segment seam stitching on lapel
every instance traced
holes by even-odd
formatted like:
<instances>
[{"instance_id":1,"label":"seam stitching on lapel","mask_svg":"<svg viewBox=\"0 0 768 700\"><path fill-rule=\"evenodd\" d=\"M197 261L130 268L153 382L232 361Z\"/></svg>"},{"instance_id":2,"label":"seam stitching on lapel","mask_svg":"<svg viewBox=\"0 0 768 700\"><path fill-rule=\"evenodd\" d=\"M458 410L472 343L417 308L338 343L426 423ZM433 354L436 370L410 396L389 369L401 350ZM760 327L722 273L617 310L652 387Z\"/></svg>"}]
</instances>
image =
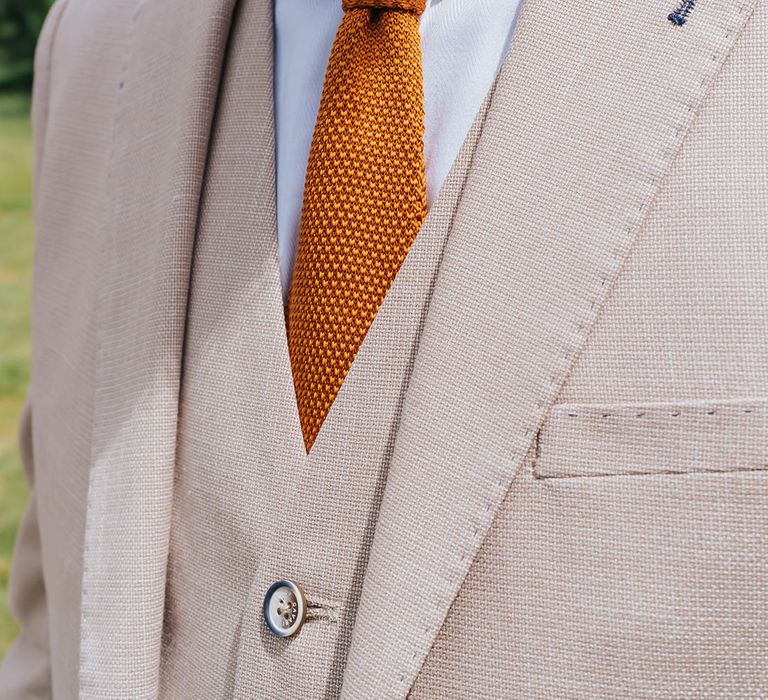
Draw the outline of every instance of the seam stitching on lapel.
<instances>
[{"instance_id":1,"label":"seam stitching on lapel","mask_svg":"<svg viewBox=\"0 0 768 700\"><path fill-rule=\"evenodd\" d=\"M585 312L576 324L579 339L574 347L565 348L561 366L553 374L547 391L537 404L536 411L529 419L529 426L523 430L522 441L527 447L509 456L509 465L514 466L513 473L502 471L494 481L497 485L480 516L480 523L473 526L472 544L457 558L456 565L463 572L455 586L448 580L448 600L437 599L433 604L448 611L458 595L471 568L463 564L468 559L473 562L493 522L495 514L514 483L518 471L524 463L530 443L530 439L540 427L561 385L566 379L573 362L584 347L615 282L630 252L665 176L681 149L688 131L709 88L736 41L713 53L711 61L698 85L695 105L689 104L683 119L672 131L669 143L659 146L659 154L670 153L655 173L647 193L640 199L636 217L626 225L629 236L622 250L611 250L612 270L600 274L599 285ZM432 641L423 652L419 663L419 646L410 657L411 668L399 675L399 684L391 689L400 697L407 697L445 621L445 617L441 617L436 630L430 625L423 632ZM727 40L747 23L741 16L753 6L740 3L735 8L735 17L724 30L717 33L717 38Z\"/></svg>"},{"instance_id":2,"label":"seam stitching on lapel","mask_svg":"<svg viewBox=\"0 0 768 700\"><path fill-rule=\"evenodd\" d=\"M475 161L485 125L491 109L501 74L501 69L496 75L486 98L481 106L482 111L481 122L475 135L475 140L457 198L448 225L448 232L443 242L436 270L438 272L442 264L456 217L461 205L472 168ZM417 352L421 342L425 320L431 306L437 277L435 276L430 285L429 298L420 317L420 327L414 352L414 357ZM429 627L425 629L425 635L436 636L436 632ZM411 663L417 659L418 652L414 651L411 658ZM400 683L406 683L406 676L404 672L400 677ZM409 383L413 370L412 364L407 381ZM433 645L431 643L424 658L429 654ZM475 534L479 531L476 527ZM438 627L438 632L442 622Z\"/></svg>"}]
</instances>

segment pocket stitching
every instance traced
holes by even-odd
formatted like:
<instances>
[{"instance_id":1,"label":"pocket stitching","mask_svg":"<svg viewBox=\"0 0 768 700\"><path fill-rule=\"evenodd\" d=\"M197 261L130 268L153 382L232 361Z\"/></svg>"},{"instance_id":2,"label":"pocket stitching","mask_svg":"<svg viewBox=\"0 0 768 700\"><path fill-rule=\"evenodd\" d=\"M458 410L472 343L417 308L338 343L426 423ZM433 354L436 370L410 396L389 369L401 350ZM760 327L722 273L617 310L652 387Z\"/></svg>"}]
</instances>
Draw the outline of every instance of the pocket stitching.
<instances>
[{"instance_id":1,"label":"pocket stitching","mask_svg":"<svg viewBox=\"0 0 768 700\"><path fill-rule=\"evenodd\" d=\"M666 423L674 427L677 418L695 419L695 423L678 426L683 430L698 424L699 420L709 418L746 419L749 415L761 420L756 429L768 430L768 400L751 398L690 403L681 403L593 404L563 403L555 405L538 433L536 455L532 469L534 478L538 480L572 478L592 478L697 474L745 473L768 470L768 460L762 459L762 455L752 464L745 458L743 466L720 467L715 463L724 456L716 451L717 436L693 433L705 450L709 447L713 451L712 467L685 466L664 468L651 466L625 469L586 470L582 467L555 468L551 471L542 468L542 442L546 443L548 431L588 430L590 426L599 432L601 425L614 428L619 421L632 421L637 423L657 421L656 425L650 425L647 439L654 440L653 430L663 430ZM595 434L586 444L596 445L595 449L599 449L601 437L608 446L612 440L625 464L629 463L625 456L634 449L631 433L623 445L616 436ZM578 439L577 432L563 445L563 460L578 460L579 453L569 454L567 449L575 449L572 442ZM568 426L566 422L571 419L584 419L584 426ZM637 460L641 464L648 459L645 455ZM634 435L635 441L644 436L639 432ZM561 433L555 433L556 439L563 440ZM670 437L670 446L675 445L674 437ZM703 438L707 438L713 443L708 446ZM668 438L657 435L656 440ZM763 444L758 438L755 445ZM720 426L721 432L729 428ZM556 458L548 458L546 464ZM691 446L695 450L695 440Z\"/></svg>"}]
</instances>

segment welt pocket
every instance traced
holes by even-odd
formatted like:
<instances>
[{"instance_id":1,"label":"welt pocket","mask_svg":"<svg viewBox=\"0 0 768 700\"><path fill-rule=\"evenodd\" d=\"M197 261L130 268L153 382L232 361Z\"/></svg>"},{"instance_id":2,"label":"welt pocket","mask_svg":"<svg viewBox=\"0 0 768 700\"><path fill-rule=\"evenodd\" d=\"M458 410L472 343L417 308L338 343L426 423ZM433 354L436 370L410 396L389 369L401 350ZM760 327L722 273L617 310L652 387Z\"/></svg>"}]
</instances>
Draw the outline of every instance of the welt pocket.
<instances>
[{"instance_id":1,"label":"welt pocket","mask_svg":"<svg viewBox=\"0 0 768 700\"><path fill-rule=\"evenodd\" d=\"M561 403L554 406L539 432L534 476L541 479L550 478L752 471L768 469L768 399L738 399L676 403L622 404L589 404Z\"/></svg>"}]
</instances>

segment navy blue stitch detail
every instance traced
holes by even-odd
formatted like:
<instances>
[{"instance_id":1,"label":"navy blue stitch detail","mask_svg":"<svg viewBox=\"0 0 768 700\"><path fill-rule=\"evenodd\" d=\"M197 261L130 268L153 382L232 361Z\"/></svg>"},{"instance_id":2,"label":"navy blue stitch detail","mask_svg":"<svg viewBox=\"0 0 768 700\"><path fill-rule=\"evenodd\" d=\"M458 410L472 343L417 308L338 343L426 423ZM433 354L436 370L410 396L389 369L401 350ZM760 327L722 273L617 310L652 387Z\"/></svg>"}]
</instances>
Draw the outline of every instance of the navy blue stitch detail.
<instances>
[{"instance_id":1,"label":"navy blue stitch detail","mask_svg":"<svg viewBox=\"0 0 768 700\"><path fill-rule=\"evenodd\" d=\"M676 9L668 15L668 20L677 26L681 26L686 22L691 11L694 8L696 0L681 0Z\"/></svg>"}]
</instances>

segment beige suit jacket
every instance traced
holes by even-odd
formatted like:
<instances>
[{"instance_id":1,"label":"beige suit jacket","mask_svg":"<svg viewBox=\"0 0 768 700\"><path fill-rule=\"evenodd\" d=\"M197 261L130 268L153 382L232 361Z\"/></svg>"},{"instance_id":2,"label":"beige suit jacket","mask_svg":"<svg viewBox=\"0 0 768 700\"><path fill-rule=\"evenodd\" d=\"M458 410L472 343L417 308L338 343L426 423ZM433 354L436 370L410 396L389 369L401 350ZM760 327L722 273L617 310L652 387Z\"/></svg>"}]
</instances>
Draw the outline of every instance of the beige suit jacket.
<instances>
[{"instance_id":1,"label":"beige suit jacket","mask_svg":"<svg viewBox=\"0 0 768 700\"><path fill-rule=\"evenodd\" d=\"M21 441L33 495L17 544L10 599L23 630L0 669L0 698L310 697L375 698L755 698L768 696L768 4L763 0L698 0L680 27L668 20L674 0L638 0L623 3L527 0L498 80L317 441L317 456L303 462L280 306L275 230L271 4L263 0L59 0L46 24L38 50L35 95L37 249L33 319L33 381ZM214 348L222 378L192 371L185 415L202 405L211 421L224 414L235 434L228 477L202 492L180 487L199 444L178 420L187 353ZM259 615L263 584L288 568L334 612L290 641L270 638ZM188 314L194 252L216 251L209 232L243 241L217 279L233 280L230 304ZM219 566L170 567L182 521L203 553L227 549ZM294 545L281 540L281 561L251 543L269 534L274 517ZM357 471L373 474L367 444L383 466L374 487L357 488ZM171 599L199 601L186 620L167 617ZM263 359L244 371L232 337ZM292 501L273 503L287 475L299 485ZM203 517L214 498L218 517ZM184 349L189 318L195 334Z\"/></svg>"}]
</instances>

